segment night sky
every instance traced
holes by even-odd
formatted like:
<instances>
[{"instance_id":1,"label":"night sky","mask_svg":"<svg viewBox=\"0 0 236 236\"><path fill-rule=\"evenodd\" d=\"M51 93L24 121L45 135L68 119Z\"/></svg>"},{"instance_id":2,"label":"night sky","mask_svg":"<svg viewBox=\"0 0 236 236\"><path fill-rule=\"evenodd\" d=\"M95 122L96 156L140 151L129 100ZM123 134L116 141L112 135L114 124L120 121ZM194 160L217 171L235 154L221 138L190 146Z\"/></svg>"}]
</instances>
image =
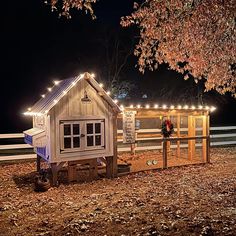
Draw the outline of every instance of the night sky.
<instances>
[{"instance_id":1,"label":"night sky","mask_svg":"<svg viewBox=\"0 0 236 236\"><path fill-rule=\"evenodd\" d=\"M0 48L1 64L1 90L0 95L2 108L1 111L1 120L0 133L21 132L26 129L31 128L31 119L22 115L26 108L31 106L40 98L40 94L46 93L46 87L52 85L52 81L58 79L64 79L78 74L85 71L94 72L99 80L107 81L105 77L101 79L105 66L103 62L104 50L102 43L106 31L109 35L117 34L120 41L127 48L133 48L138 39L138 32L136 28L122 29L119 24L121 16L127 15L132 12L133 1L121 0L100 0L95 7L95 13L97 16L97 20L93 21L90 16L80 12L73 12L71 21L63 18L58 18L58 13L52 13L49 6L44 5L44 1L34 0L19 1L14 0L1 2L1 44ZM173 103L175 105L176 98L180 97L178 92L183 90L195 95L202 86L194 84L193 80L188 81L184 81L181 76L175 72L168 70L167 65L161 65L158 71L145 73L144 75L140 74L135 66L138 59L131 55L121 75L124 80L131 80L136 86L136 90L139 97L131 96L130 101L138 101L142 94L148 94L148 97L154 100L165 102L165 97L160 97L160 93L171 90L172 92L166 98L167 104ZM222 96L212 92L204 95L204 102L217 107L217 110L212 117L212 124L215 125L221 124L236 125L236 121L234 112L236 109L236 101L228 95ZM186 96L190 101L190 106L192 101L189 95L186 92Z\"/></svg>"}]
</instances>

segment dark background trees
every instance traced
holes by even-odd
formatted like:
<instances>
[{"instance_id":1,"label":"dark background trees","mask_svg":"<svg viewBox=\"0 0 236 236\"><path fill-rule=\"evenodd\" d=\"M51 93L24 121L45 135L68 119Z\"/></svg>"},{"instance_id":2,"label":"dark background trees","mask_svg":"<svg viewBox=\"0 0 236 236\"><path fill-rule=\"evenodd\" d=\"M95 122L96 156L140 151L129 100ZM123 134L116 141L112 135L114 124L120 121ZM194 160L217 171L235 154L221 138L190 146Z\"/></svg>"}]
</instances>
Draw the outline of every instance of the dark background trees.
<instances>
[{"instance_id":1,"label":"dark background trees","mask_svg":"<svg viewBox=\"0 0 236 236\"><path fill-rule=\"evenodd\" d=\"M195 84L193 78L185 81L183 75L169 69L169 64L163 64L154 72L147 71L142 75L136 66L138 59L129 52L139 40L137 28L123 28L119 25L121 16L130 14L133 10L133 2L125 0L117 1L102 0L94 5L97 19L93 21L90 16L77 11L72 11L73 17L69 20L62 18L58 18L58 12L51 13L50 7L37 0L23 2L14 0L2 2L1 29L0 47L1 53L1 85L0 89L1 109L1 120L0 133L19 132L31 126L30 120L22 116L22 112L39 99L41 94L45 93L48 86L52 85L52 81L56 79L63 79L85 71L95 72L97 79L108 87L112 87L110 82L115 76L119 86L123 80L124 85L136 85L129 92L127 103L139 102L143 94L147 94L149 100L161 103L172 104L184 103L197 104L202 98L203 103L217 106L217 110L213 115L212 124L235 124L234 112L235 108L235 102L228 94L224 96L217 95L215 92L203 93L204 88L202 84ZM119 73L114 72L114 64L109 68L109 61L118 57L118 65L122 64L127 55L129 55L127 61ZM104 45L104 34L107 30L111 41ZM110 57L106 57L106 50L109 51ZM117 52L114 45L119 45ZM112 75L109 79L108 73Z\"/></svg>"}]
</instances>

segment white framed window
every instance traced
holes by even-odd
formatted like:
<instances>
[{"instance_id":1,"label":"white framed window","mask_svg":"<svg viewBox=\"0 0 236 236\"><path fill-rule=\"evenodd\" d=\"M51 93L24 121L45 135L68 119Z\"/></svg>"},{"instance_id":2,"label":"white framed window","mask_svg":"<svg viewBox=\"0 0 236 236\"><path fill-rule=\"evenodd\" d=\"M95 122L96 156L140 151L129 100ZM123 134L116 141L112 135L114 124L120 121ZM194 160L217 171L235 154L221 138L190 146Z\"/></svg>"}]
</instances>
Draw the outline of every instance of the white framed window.
<instances>
[{"instance_id":1,"label":"white framed window","mask_svg":"<svg viewBox=\"0 0 236 236\"><path fill-rule=\"evenodd\" d=\"M93 120L82 120L64 121L60 121L60 148L61 152L67 152L82 151L98 149L104 149L105 147L105 139L104 132L105 134L104 125L105 121L100 119L99 120L95 119Z\"/></svg>"},{"instance_id":2,"label":"white framed window","mask_svg":"<svg viewBox=\"0 0 236 236\"><path fill-rule=\"evenodd\" d=\"M104 147L104 120L94 120L90 121L86 121L86 141L85 149L99 149L103 147Z\"/></svg>"},{"instance_id":3,"label":"white framed window","mask_svg":"<svg viewBox=\"0 0 236 236\"><path fill-rule=\"evenodd\" d=\"M61 150L68 150L73 149L80 150L81 148L81 126L80 122L76 121L70 121L66 122L62 122L60 125L61 146Z\"/></svg>"}]
</instances>

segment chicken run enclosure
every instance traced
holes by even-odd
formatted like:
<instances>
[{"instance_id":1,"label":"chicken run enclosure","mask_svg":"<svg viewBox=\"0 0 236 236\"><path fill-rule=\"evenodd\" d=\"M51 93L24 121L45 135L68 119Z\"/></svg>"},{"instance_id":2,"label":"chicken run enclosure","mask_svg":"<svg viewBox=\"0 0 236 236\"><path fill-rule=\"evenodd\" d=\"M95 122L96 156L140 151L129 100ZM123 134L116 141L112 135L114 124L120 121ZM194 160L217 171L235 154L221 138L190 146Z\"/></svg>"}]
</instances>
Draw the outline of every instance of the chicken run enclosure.
<instances>
[{"instance_id":1,"label":"chicken run enclosure","mask_svg":"<svg viewBox=\"0 0 236 236\"><path fill-rule=\"evenodd\" d=\"M164 168L183 165L205 163L210 162L209 148L210 144L209 133L209 109L200 107L201 108L189 107L188 106L182 107L180 106L176 108L172 107L168 108L166 106L158 108L156 104L152 109L148 105L144 107L139 106L135 107L131 106L123 109L123 113L127 112L133 114L133 119L134 125L133 129L134 135L133 140L129 143L123 143L123 131L125 127L124 122L124 115L118 115L118 142L119 150L128 153L120 153L118 159L118 163L125 163L130 165L130 171L133 172L160 168ZM164 120L170 120L174 128L173 134L169 137L164 137L161 133L161 127Z\"/></svg>"},{"instance_id":2,"label":"chicken run enclosure","mask_svg":"<svg viewBox=\"0 0 236 236\"><path fill-rule=\"evenodd\" d=\"M69 182L82 179L81 174L86 172L86 176L90 179L96 179L100 174L109 177L140 171L192 164L206 163L210 161L209 149L210 145L209 134L209 112L214 110L214 107L202 106L167 106L149 105L125 106L117 104L117 100L112 99L109 92L105 91L102 85L97 82L92 74L86 73L77 77L55 82L54 86L31 108L24 114L32 117L33 125L31 129L24 131L25 142L33 146L37 156L37 172L41 169L41 159L47 163L51 171L53 186L57 183L62 173L66 174L66 178Z\"/></svg>"}]
</instances>

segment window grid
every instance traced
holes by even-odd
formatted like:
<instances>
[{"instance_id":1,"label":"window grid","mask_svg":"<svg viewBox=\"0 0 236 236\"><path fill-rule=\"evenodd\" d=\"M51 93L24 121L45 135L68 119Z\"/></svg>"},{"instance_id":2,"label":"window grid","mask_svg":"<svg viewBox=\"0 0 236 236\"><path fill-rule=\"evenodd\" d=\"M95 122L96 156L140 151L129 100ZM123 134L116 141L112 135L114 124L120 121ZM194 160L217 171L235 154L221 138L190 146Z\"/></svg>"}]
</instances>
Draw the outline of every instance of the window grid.
<instances>
[{"instance_id":1,"label":"window grid","mask_svg":"<svg viewBox=\"0 0 236 236\"><path fill-rule=\"evenodd\" d=\"M63 125L64 143L64 149L79 148L80 148L80 124L78 123L72 123L70 124L65 124ZM66 147L65 143L65 139L70 139L70 147ZM69 127L70 131L69 133L71 134L65 134L65 128L66 126ZM78 126L78 132L79 130L78 134L74 134L74 127L77 126ZM78 146L76 145L74 141L75 141L75 138L78 138L79 142L78 140Z\"/></svg>"},{"instance_id":2,"label":"window grid","mask_svg":"<svg viewBox=\"0 0 236 236\"><path fill-rule=\"evenodd\" d=\"M102 145L101 138L102 140L102 132L101 134L102 130L101 123L95 122L87 123L86 126L87 142L86 140L87 147L100 146ZM92 124L92 133L89 129L91 128L88 128L90 126L91 127ZM98 144L96 141L96 138L100 140ZM91 141L92 141L90 145L89 142Z\"/></svg>"}]
</instances>

